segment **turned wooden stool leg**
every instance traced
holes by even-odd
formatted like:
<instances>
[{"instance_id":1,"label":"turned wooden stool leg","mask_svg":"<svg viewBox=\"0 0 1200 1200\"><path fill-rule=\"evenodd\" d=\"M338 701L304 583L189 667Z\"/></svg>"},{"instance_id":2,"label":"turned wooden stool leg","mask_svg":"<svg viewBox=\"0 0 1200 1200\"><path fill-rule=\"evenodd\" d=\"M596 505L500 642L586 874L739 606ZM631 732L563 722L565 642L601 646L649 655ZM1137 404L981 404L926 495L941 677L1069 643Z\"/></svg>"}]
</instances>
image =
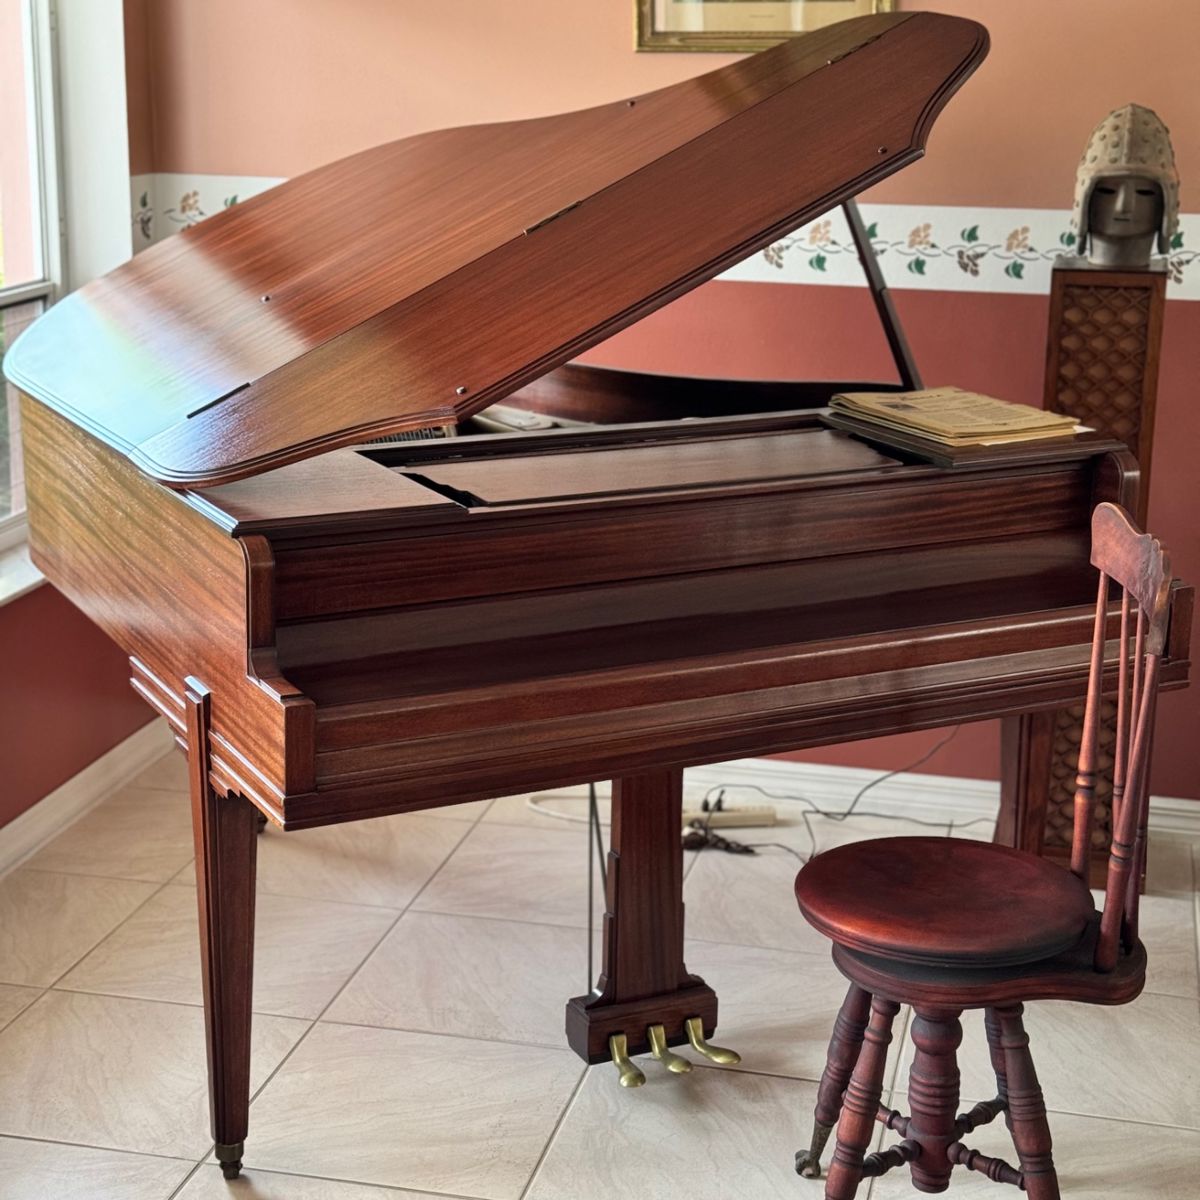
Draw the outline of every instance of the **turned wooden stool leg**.
<instances>
[{"instance_id":1,"label":"turned wooden stool leg","mask_svg":"<svg viewBox=\"0 0 1200 1200\"><path fill-rule=\"evenodd\" d=\"M921 1153L910 1165L914 1186L924 1192L941 1192L948 1187L953 1165L946 1151L959 1137L956 1121L959 1098L959 1074L955 1053L963 1038L958 1012L916 1009L911 1026L915 1054L909 1077L908 1094L911 1115L906 1136L920 1144Z\"/></svg>"},{"instance_id":2,"label":"turned wooden stool leg","mask_svg":"<svg viewBox=\"0 0 1200 1200\"><path fill-rule=\"evenodd\" d=\"M827 1061L820 1082L814 1116L814 1127L809 1151L796 1153L796 1172L807 1178L819 1178L821 1173L820 1160L830 1134L840 1115L844 1094L859 1056L870 1011L871 995L852 982L837 1017L828 1050Z\"/></svg>"},{"instance_id":3,"label":"turned wooden stool leg","mask_svg":"<svg viewBox=\"0 0 1200 1200\"><path fill-rule=\"evenodd\" d=\"M1000 1022L995 1009L985 1009L984 1020L991 1062L997 1085L997 1099L1005 1105L1005 1123L1011 1128L1011 1117L1008 1111L1007 1070L1002 1042Z\"/></svg>"},{"instance_id":4,"label":"turned wooden stool leg","mask_svg":"<svg viewBox=\"0 0 1200 1200\"><path fill-rule=\"evenodd\" d=\"M1052 1157L1052 1143L1043 1097L1029 1049L1029 1039L1022 1022L1023 1005L996 1009L1005 1059L1012 1133L1025 1181L1025 1191L1030 1200L1061 1200Z\"/></svg>"},{"instance_id":5,"label":"turned wooden stool leg","mask_svg":"<svg viewBox=\"0 0 1200 1200\"><path fill-rule=\"evenodd\" d=\"M847 1086L837 1130L836 1146L829 1170L824 1200L853 1200L862 1176L863 1159L872 1141L881 1098L888 1046L892 1039L891 1029L899 1004L881 997L874 997L871 1002L870 1016L860 1053Z\"/></svg>"}]
</instances>

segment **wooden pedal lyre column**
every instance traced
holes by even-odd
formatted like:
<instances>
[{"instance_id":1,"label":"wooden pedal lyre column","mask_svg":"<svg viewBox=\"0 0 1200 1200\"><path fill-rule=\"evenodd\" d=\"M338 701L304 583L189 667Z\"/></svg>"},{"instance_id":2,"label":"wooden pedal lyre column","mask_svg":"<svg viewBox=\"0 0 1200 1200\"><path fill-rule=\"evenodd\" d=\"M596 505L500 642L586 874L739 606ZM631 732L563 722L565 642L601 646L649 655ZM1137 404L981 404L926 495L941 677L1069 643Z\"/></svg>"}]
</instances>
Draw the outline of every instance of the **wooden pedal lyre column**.
<instances>
[{"instance_id":1,"label":"wooden pedal lyre column","mask_svg":"<svg viewBox=\"0 0 1200 1200\"><path fill-rule=\"evenodd\" d=\"M1053 268L1044 397L1045 408L1076 417L1082 423L1124 442L1139 461L1141 483L1131 506L1138 523L1144 527L1151 469L1159 366L1167 277L1165 262L1144 268L1094 269L1076 259L1062 259ZM1005 718L1002 728L1004 771L1001 839L1048 857L1069 859L1074 815L1074 787L1084 708L1083 699L1073 706ZM1096 817L1092 833L1092 882L1102 885L1111 829L1112 779L1103 774L1098 782ZM1115 705L1106 705L1100 728L1101 749L1110 762L1115 736Z\"/></svg>"},{"instance_id":2,"label":"wooden pedal lyre column","mask_svg":"<svg viewBox=\"0 0 1200 1200\"><path fill-rule=\"evenodd\" d=\"M567 1002L566 1026L569 1045L590 1063L611 1059L618 1064L623 1086L639 1086L645 1078L629 1061L629 1055L650 1052L671 1071L688 1071L687 1061L665 1051L668 1046L688 1043L710 1060L724 1064L739 1061L735 1053L708 1045L706 1038L717 1025L717 996L703 980L687 972L683 956L682 771L670 769L613 780L611 844L608 856L602 968L595 990Z\"/></svg>"}]
</instances>

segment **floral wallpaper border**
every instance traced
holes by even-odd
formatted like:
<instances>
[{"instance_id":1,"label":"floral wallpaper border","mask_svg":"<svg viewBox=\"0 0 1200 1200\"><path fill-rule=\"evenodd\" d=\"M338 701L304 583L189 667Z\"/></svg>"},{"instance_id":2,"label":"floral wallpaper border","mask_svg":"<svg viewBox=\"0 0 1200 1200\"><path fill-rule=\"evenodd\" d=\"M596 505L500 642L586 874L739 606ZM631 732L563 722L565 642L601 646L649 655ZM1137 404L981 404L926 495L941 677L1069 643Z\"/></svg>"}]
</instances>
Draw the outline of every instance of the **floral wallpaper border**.
<instances>
[{"instance_id":1,"label":"floral wallpaper border","mask_svg":"<svg viewBox=\"0 0 1200 1200\"><path fill-rule=\"evenodd\" d=\"M862 204L862 214L887 283L891 288L1024 294L1048 294L1053 260L1075 248L1067 210L917 205ZM131 180L132 233L135 252L220 210L283 182L279 178L215 175L159 174L136 176ZM725 272L722 278L738 281L853 286L864 282L847 224L838 208ZM1184 214L1168 255L1169 297L1200 301L1200 214Z\"/></svg>"}]
</instances>

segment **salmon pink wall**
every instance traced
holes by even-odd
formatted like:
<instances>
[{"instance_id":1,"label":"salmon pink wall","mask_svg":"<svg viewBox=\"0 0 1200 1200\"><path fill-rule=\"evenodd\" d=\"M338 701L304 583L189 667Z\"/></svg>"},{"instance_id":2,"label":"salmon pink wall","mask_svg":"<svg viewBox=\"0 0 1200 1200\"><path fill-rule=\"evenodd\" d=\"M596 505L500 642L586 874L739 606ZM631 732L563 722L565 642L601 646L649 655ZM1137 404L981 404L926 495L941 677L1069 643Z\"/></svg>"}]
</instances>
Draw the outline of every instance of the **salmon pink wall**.
<instances>
[{"instance_id":1,"label":"salmon pink wall","mask_svg":"<svg viewBox=\"0 0 1200 1200\"><path fill-rule=\"evenodd\" d=\"M126 0L133 171L287 177L372 144L432 128L542 114L594 104L657 87L723 64L726 56L633 53L630 0L471 0L406 5L389 0L203 0ZM926 159L875 188L868 199L893 203L1065 209L1069 207L1075 161L1091 127L1110 109L1133 100L1157 108L1173 128L1186 201L1200 185L1200 94L1195 87L1194 50L1200 42L1200 6L1171 0L1094 0L1049 4L1042 0L946 0L917 4L901 0L900 7L930 9L983 20L992 32L991 56L938 120ZM719 282L706 287L591 353L591 360L658 370L770 377L872 374L887 368L886 350L864 296L856 289ZM1047 300L1037 295L905 291L897 300L927 380L949 381L1036 403L1044 357ZM1174 551L1179 571L1200 581L1200 556L1192 500L1200 416L1190 397L1200 335L1200 304L1172 302L1168 316L1151 520ZM1200 692L1164 697L1155 788L1163 794L1200 795L1194 734L1200 714ZM998 740L994 722L964 729L925 769L995 778ZM803 757L867 766L896 767L916 758L937 736L926 734L833 748Z\"/></svg>"},{"instance_id":2,"label":"salmon pink wall","mask_svg":"<svg viewBox=\"0 0 1200 1200\"><path fill-rule=\"evenodd\" d=\"M146 49L130 55L148 64L151 80L131 127L133 170L288 176L368 146L431 128L546 114L596 104L677 81L732 61L725 55L632 52L632 0L445 0L421 3L374 0L125 0L130 25ZM899 8L943 11L985 22L993 35L990 57L937 121L928 158L873 190L871 198L888 202L1067 207L1074 165L1088 132L1106 111L1132 100L1158 109L1175 128L1180 171L1200 189L1195 52L1200 42L1200 6L1188 0L933 0L900 0Z\"/></svg>"},{"instance_id":3,"label":"salmon pink wall","mask_svg":"<svg viewBox=\"0 0 1200 1200\"><path fill-rule=\"evenodd\" d=\"M13 819L149 721L150 712L129 687L128 659L84 616L48 584L0 608L0 664L4 664L0 688L0 761L4 786L0 787L0 827Z\"/></svg>"}]
</instances>

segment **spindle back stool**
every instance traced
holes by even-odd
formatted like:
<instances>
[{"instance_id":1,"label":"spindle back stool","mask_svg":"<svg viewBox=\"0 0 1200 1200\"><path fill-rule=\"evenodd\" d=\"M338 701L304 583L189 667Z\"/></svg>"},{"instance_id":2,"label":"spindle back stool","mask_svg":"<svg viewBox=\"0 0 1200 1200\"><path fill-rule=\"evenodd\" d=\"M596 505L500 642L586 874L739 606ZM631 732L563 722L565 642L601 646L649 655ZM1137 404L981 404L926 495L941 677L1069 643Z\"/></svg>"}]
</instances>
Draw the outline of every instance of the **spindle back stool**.
<instances>
[{"instance_id":1,"label":"spindle back stool","mask_svg":"<svg viewBox=\"0 0 1200 1200\"><path fill-rule=\"evenodd\" d=\"M1079 756L1070 869L1006 846L949 838L910 837L877 839L841 846L810 859L796 878L796 897L804 918L833 941L833 961L851 983L836 1022L819 1089L811 1148L797 1155L797 1172L819 1178L821 1154L835 1122L838 1133L825 1187L825 1200L853 1200L862 1179L908 1163L916 1190L944 1192L956 1164L1023 1188L1031 1200L1060 1200L1046 1112L1022 1020L1024 1001L1062 999L1109 1005L1128 1003L1142 991L1147 955L1138 937L1138 904L1146 847L1149 757L1171 582L1168 559L1158 541L1134 528L1124 509L1103 503L1093 513L1091 562L1100 573L1085 715ZM1117 735L1113 773L1113 830L1103 907L1097 912L1087 882L1099 756L1099 726L1106 660L1116 666ZM960 1013L982 1007L998 1095L960 1115L956 1051L961 1041ZM914 1007L911 1030L915 1051L908 1087L910 1117L884 1108L881 1097L891 1025L902 1003ZM1020 1168L969 1149L962 1138L1003 1113L1015 1145ZM900 1143L878 1153L867 1153L877 1120L901 1135ZM1120 616L1110 610L1110 582L1121 588Z\"/></svg>"}]
</instances>

